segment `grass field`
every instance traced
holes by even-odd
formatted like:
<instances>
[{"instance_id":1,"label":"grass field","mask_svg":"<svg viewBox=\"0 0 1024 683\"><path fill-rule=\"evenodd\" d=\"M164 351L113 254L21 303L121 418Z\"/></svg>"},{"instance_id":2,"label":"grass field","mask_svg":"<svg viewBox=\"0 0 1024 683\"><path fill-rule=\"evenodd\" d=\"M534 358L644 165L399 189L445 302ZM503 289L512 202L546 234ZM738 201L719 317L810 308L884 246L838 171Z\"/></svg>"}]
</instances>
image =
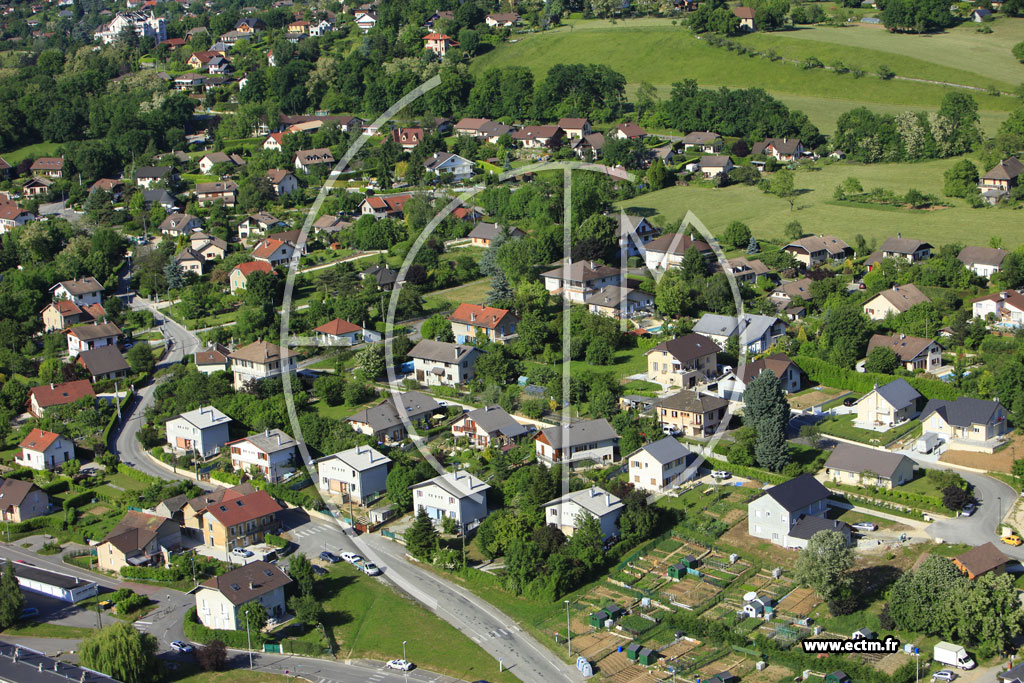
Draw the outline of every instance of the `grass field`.
<instances>
[{"instance_id":1,"label":"grass field","mask_svg":"<svg viewBox=\"0 0 1024 683\"><path fill-rule=\"evenodd\" d=\"M896 80L884 81L872 76L857 77L820 70L804 70L793 64L742 55L706 44L667 19L642 18L619 21L582 20L554 30L520 37L516 43L506 43L474 60L472 67L477 74L490 67L520 65L530 67L539 78L555 63L603 63L623 74L633 87L645 80L658 87L664 97L672 83L691 77L704 87L761 87L808 114L824 132L831 132L838 114L860 105L886 111L935 110L950 87L935 84ZM1015 61L1006 45L1012 45L1024 31L1024 20L1006 19L996 25L996 33L986 37L967 26L939 37L934 47L917 45L934 37L876 35L867 27L832 29L818 28L749 36L750 45L798 57L812 53L827 63L837 58L872 72L885 63L898 74L985 88L992 84L1008 90L1024 79L1024 67ZM988 131L1016 105L1016 99L974 92ZM983 50L963 65L960 55L976 48ZM1000 64L996 71L987 68L991 62ZM862 39L867 42L863 50L856 49ZM803 44L811 40L819 42L808 47Z\"/></svg>"},{"instance_id":2,"label":"grass field","mask_svg":"<svg viewBox=\"0 0 1024 683\"><path fill-rule=\"evenodd\" d=\"M879 187L902 194L912 187L941 197L944 171L957 162L957 158L909 164L874 164L838 163L825 166L821 171L795 173L795 185L801 193L796 199L795 210L790 209L789 203L751 186L734 186L722 189L676 186L620 202L618 207L655 217L655 223L677 226L688 211L692 211L713 233L720 234L732 220L745 222L758 239L782 239L784 227L793 220L799 221L807 234L832 234L849 241L858 233L879 244L899 230L904 237L924 239L935 245L958 241L984 245L993 236L1000 236L1008 249L1024 243L1024 234L1019 229L1021 215L1014 210L998 207L971 209L961 200L948 200L954 207L935 210L884 210L861 204L833 202L832 194L835 187L848 177L857 177L866 190Z\"/></svg>"},{"instance_id":3,"label":"grass field","mask_svg":"<svg viewBox=\"0 0 1024 683\"><path fill-rule=\"evenodd\" d=\"M43 156L54 156L61 144L49 142L42 142L20 148L3 154L2 157L13 166L30 157L35 158Z\"/></svg>"},{"instance_id":4,"label":"grass field","mask_svg":"<svg viewBox=\"0 0 1024 683\"><path fill-rule=\"evenodd\" d=\"M425 302L425 313L429 314L456 307L460 303L471 303L484 304L491 289L490 278L483 278L452 288L428 293L424 296Z\"/></svg>"}]
</instances>

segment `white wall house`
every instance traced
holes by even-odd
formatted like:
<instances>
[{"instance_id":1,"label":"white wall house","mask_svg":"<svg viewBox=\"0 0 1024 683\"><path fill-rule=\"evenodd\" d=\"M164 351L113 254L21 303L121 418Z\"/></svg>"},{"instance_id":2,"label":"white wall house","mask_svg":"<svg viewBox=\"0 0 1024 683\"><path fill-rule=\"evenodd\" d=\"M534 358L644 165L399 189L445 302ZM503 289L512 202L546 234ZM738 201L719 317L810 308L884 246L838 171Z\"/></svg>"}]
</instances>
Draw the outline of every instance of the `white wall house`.
<instances>
[{"instance_id":1,"label":"white wall house","mask_svg":"<svg viewBox=\"0 0 1024 683\"><path fill-rule=\"evenodd\" d=\"M66 335L69 355L75 356L82 352L110 345L116 345L122 334L121 330L113 323L101 323L97 324L83 325L70 328Z\"/></svg>"},{"instance_id":2,"label":"white wall house","mask_svg":"<svg viewBox=\"0 0 1024 683\"><path fill-rule=\"evenodd\" d=\"M633 453L628 458L628 466L627 479L636 489L655 494L664 492L693 478L704 458L693 453L675 437L667 436L662 439L645 445Z\"/></svg>"},{"instance_id":3,"label":"white wall house","mask_svg":"<svg viewBox=\"0 0 1024 683\"><path fill-rule=\"evenodd\" d=\"M559 528L567 536L572 536L586 514L597 518L605 540L619 535L618 520L625 506L618 497L597 487L592 487L572 492L547 503L543 507L545 524Z\"/></svg>"},{"instance_id":4,"label":"white wall house","mask_svg":"<svg viewBox=\"0 0 1024 683\"><path fill-rule=\"evenodd\" d=\"M580 465L599 463L609 463L615 460L618 450L619 437L608 421L603 419L583 421L545 428L539 432L535 438L536 455L539 461L548 466L561 463L571 468Z\"/></svg>"},{"instance_id":5,"label":"white wall house","mask_svg":"<svg viewBox=\"0 0 1024 683\"><path fill-rule=\"evenodd\" d=\"M236 350L229 354L233 376L233 385L236 390L240 389L248 382L252 380L260 380L279 376L285 372L294 372L296 368L295 356L283 350L278 345L260 340Z\"/></svg>"},{"instance_id":6,"label":"white wall house","mask_svg":"<svg viewBox=\"0 0 1024 683\"><path fill-rule=\"evenodd\" d=\"M828 507L827 501L830 494L827 488L810 474L803 474L782 484L777 485L769 489L761 496L748 504L748 534L754 537L769 540L774 544L787 547L800 544L791 538L790 532L803 517L817 517L824 520Z\"/></svg>"},{"instance_id":7,"label":"white wall house","mask_svg":"<svg viewBox=\"0 0 1024 683\"><path fill-rule=\"evenodd\" d=\"M292 464L297 457L297 442L289 435L278 429L264 431L264 433L246 437L230 443L231 463L236 470L240 468L247 472L253 467L258 468L270 483L277 483L286 475L294 471Z\"/></svg>"},{"instance_id":8,"label":"white wall house","mask_svg":"<svg viewBox=\"0 0 1024 683\"><path fill-rule=\"evenodd\" d=\"M407 355L413 359L415 377L418 382L431 386L458 386L475 378L475 362L482 352L474 346L423 339Z\"/></svg>"},{"instance_id":9,"label":"white wall house","mask_svg":"<svg viewBox=\"0 0 1024 683\"><path fill-rule=\"evenodd\" d=\"M333 494L349 497L354 503L361 504L369 498L386 491L386 480L391 459L370 446L358 446L322 458L317 461L318 482L321 490Z\"/></svg>"},{"instance_id":10,"label":"white wall house","mask_svg":"<svg viewBox=\"0 0 1024 683\"><path fill-rule=\"evenodd\" d=\"M454 519L463 530L472 530L488 515L486 491L491 487L476 477L465 472L455 470L412 486L415 511L425 510L430 518L437 522L446 517Z\"/></svg>"},{"instance_id":11,"label":"white wall house","mask_svg":"<svg viewBox=\"0 0 1024 683\"><path fill-rule=\"evenodd\" d=\"M80 306L102 303L101 298L103 287L94 277L86 277L80 280L72 280L59 282L50 289L54 300L67 299Z\"/></svg>"},{"instance_id":12,"label":"white wall house","mask_svg":"<svg viewBox=\"0 0 1024 683\"><path fill-rule=\"evenodd\" d=\"M203 582L194 593L198 619L209 628L223 630L246 630L246 607L258 601L269 617L280 618L286 613L285 593L284 589L292 580L278 566L262 561L254 561Z\"/></svg>"},{"instance_id":13,"label":"white wall house","mask_svg":"<svg viewBox=\"0 0 1024 683\"><path fill-rule=\"evenodd\" d=\"M220 448L229 442L229 426L232 418L212 406L205 406L179 415L166 422L166 440L169 448L176 452L185 452L192 451L204 457L216 454Z\"/></svg>"},{"instance_id":14,"label":"white wall house","mask_svg":"<svg viewBox=\"0 0 1024 683\"><path fill-rule=\"evenodd\" d=\"M65 462L75 459L75 445L73 441L54 432L34 428L20 444L21 452L16 454L15 460L17 465L28 467L38 470L58 470Z\"/></svg>"}]
</instances>

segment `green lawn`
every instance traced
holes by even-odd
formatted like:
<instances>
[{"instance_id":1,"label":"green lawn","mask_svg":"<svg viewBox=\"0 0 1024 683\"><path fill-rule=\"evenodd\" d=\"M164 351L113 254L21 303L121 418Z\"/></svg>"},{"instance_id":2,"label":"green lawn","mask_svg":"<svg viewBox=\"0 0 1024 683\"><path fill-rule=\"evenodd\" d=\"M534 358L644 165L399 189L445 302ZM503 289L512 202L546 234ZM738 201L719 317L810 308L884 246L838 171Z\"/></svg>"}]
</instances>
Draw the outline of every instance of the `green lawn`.
<instances>
[{"instance_id":1,"label":"green lawn","mask_svg":"<svg viewBox=\"0 0 1024 683\"><path fill-rule=\"evenodd\" d=\"M325 401L321 400L316 402L315 407L318 413L325 418L341 421L364 408L366 404L357 406L350 406L346 404L342 404L337 406L329 406ZM333 359L331 363L328 367L333 367Z\"/></svg>"},{"instance_id":2,"label":"green lawn","mask_svg":"<svg viewBox=\"0 0 1024 683\"><path fill-rule=\"evenodd\" d=\"M286 677L282 675L251 671L244 669L237 669L229 671L197 673L186 678L175 679L175 683L282 683L286 681L293 681L298 680L291 676Z\"/></svg>"},{"instance_id":3,"label":"green lawn","mask_svg":"<svg viewBox=\"0 0 1024 683\"><path fill-rule=\"evenodd\" d=\"M4 153L2 157L13 166L19 163L26 158L37 158L43 156L55 156L61 144L50 142L42 142L25 146L9 152Z\"/></svg>"},{"instance_id":4,"label":"green lawn","mask_svg":"<svg viewBox=\"0 0 1024 683\"><path fill-rule=\"evenodd\" d=\"M407 641L407 658L421 667L467 680L518 681L511 673L497 674L497 662L481 648L440 618L381 582L366 576L349 564L331 566L329 576L320 579L326 594L333 596L323 604L327 614L324 622L333 630L339 658L362 657L383 660L402 657L402 641Z\"/></svg>"},{"instance_id":5,"label":"green lawn","mask_svg":"<svg viewBox=\"0 0 1024 683\"><path fill-rule=\"evenodd\" d=\"M738 185L722 189L676 186L619 202L617 206L631 212L654 216L655 223L677 226L690 210L714 233L720 234L732 220L745 222L759 239L783 240L785 226L793 220L799 221L807 233L834 235L851 242L857 233L879 244L893 234L897 224L904 237L925 239L934 245L968 240L973 244L987 244L990 237L1001 236L1005 247L1012 249L1024 242L1024 234L1019 229L1020 215L1013 210L999 207L972 210L961 200L947 199L954 207L928 211L882 210L861 204L832 201L832 194L835 187L848 177L856 177L866 189L878 187L903 194L911 187L941 197L944 172L959 159L945 159L918 163L869 165L843 162L824 165L819 171L797 171L794 184L800 193L792 211L788 202L750 186ZM971 226L969 234L964 232L964 226Z\"/></svg>"},{"instance_id":6,"label":"green lawn","mask_svg":"<svg viewBox=\"0 0 1024 683\"><path fill-rule=\"evenodd\" d=\"M516 43L505 43L474 60L472 70L478 74L491 67L528 66L541 78L552 65L563 63L602 63L623 74L632 86L645 81L657 86L664 97L672 83L688 78L696 79L702 87L761 87L784 100L792 96L804 98L800 106L824 132L831 132L836 116L856 106L889 105L899 110L937 108L949 87L933 84L896 80L884 81L871 75L860 78L817 69L807 71L794 64L741 55L708 45L668 19L645 18L615 21L587 20L541 33L519 36ZM961 65L960 55L991 37L975 33L972 28L954 34L947 45L922 51L910 60L912 71L941 80L984 88L993 83L1011 88L1024 78L1024 70L1008 51L997 46L971 62L971 68ZM883 62L902 75L902 64L910 57L874 39L859 59L873 71ZM1016 104L1015 98L974 93L981 110L988 112L1009 112ZM1000 40L1011 44L1022 20L1009 20ZM822 43L819 57L826 62L832 34L815 34ZM999 63L998 78L976 71L990 61ZM839 33L848 32L854 41L871 30L859 28L833 30ZM766 42L783 41L803 30L768 35ZM933 37L892 36L893 41L927 41ZM855 53L851 47L831 47L838 54ZM784 48L795 53L807 49L798 44ZM753 35L752 45L762 34ZM971 48L954 48L955 43Z\"/></svg>"},{"instance_id":7,"label":"green lawn","mask_svg":"<svg viewBox=\"0 0 1024 683\"><path fill-rule=\"evenodd\" d=\"M425 302L425 313L432 313L456 307L459 303L471 303L484 304L491 289L490 278L482 278L453 288L428 293L424 296Z\"/></svg>"},{"instance_id":8,"label":"green lawn","mask_svg":"<svg viewBox=\"0 0 1024 683\"><path fill-rule=\"evenodd\" d=\"M819 423L821 433L855 441L872 446L884 446L901 437L915 430L920 430L922 424L917 420L912 420L884 432L878 432L853 426L854 415L850 414L829 418Z\"/></svg>"},{"instance_id":9,"label":"green lawn","mask_svg":"<svg viewBox=\"0 0 1024 683\"><path fill-rule=\"evenodd\" d=\"M78 639L87 637L94 629L61 625L42 622L27 621L18 623L2 632L4 635L13 636Z\"/></svg>"},{"instance_id":10,"label":"green lawn","mask_svg":"<svg viewBox=\"0 0 1024 683\"><path fill-rule=\"evenodd\" d=\"M140 491L146 488L146 484L120 472L112 474L107 474L106 479L107 483L125 490L133 490Z\"/></svg>"},{"instance_id":11,"label":"green lawn","mask_svg":"<svg viewBox=\"0 0 1024 683\"><path fill-rule=\"evenodd\" d=\"M909 483L902 485L899 490L934 497L940 499L944 496L936 482L938 480L925 476L922 474Z\"/></svg>"}]
</instances>

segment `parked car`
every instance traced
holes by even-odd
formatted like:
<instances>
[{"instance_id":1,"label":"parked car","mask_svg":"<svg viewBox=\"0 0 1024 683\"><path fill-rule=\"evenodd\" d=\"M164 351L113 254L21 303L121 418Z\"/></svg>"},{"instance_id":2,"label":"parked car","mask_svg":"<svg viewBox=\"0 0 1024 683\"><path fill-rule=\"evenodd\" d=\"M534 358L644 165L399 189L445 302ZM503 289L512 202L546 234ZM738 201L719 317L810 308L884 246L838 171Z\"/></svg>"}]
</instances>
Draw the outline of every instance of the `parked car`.
<instances>
[{"instance_id":1,"label":"parked car","mask_svg":"<svg viewBox=\"0 0 1024 683\"><path fill-rule=\"evenodd\" d=\"M363 572L370 576L375 576L381 574L381 569L371 562L365 562L358 566Z\"/></svg>"},{"instance_id":2,"label":"parked car","mask_svg":"<svg viewBox=\"0 0 1024 683\"><path fill-rule=\"evenodd\" d=\"M1021 538L1015 534L1009 534L1011 535L1001 537L1001 541L1007 545L1016 546L1021 546L1022 542Z\"/></svg>"},{"instance_id":3,"label":"parked car","mask_svg":"<svg viewBox=\"0 0 1024 683\"><path fill-rule=\"evenodd\" d=\"M312 565L312 570L314 574L319 575L324 575L329 574L327 570L319 565Z\"/></svg>"},{"instance_id":4,"label":"parked car","mask_svg":"<svg viewBox=\"0 0 1024 683\"><path fill-rule=\"evenodd\" d=\"M329 563L333 564L341 561L341 558L328 551L323 551L319 556L320 559Z\"/></svg>"},{"instance_id":5,"label":"parked car","mask_svg":"<svg viewBox=\"0 0 1024 683\"><path fill-rule=\"evenodd\" d=\"M714 470L711 474L712 477L716 479L727 479L732 477L731 473L727 471L719 470Z\"/></svg>"},{"instance_id":6,"label":"parked car","mask_svg":"<svg viewBox=\"0 0 1024 683\"><path fill-rule=\"evenodd\" d=\"M28 619L33 618L39 615L39 609L32 607L25 607L19 615L19 619Z\"/></svg>"},{"instance_id":7,"label":"parked car","mask_svg":"<svg viewBox=\"0 0 1024 683\"><path fill-rule=\"evenodd\" d=\"M947 669L943 669L932 674L931 680L936 681L953 681L957 677L956 673L951 670Z\"/></svg>"},{"instance_id":8,"label":"parked car","mask_svg":"<svg viewBox=\"0 0 1024 683\"><path fill-rule=\"evenodd\" d=\"M967 503L961 510L961 516L970 517L976 511L977 507L974 503Z\"/></svg>"},{"instance_id":9,"label":"parked car","mask_svg":"<svg viewBox=\"0 0 1024 683\"><path fill-rule=\"evenodd\" d=\"M843 400L842 405L846 407L851 407L857 402L857 398L853 397L849 397Z\"/></svg>"},{"instance_id":10,"label":"parked car","mask_svg":"<svg viewBox=\"0 0 1024 683\"><path fill-rule=\"evenodd\" d=\"M343 552L340 556L342 560L351 564L355 564L363 559L361 556L355 553L347 552Z\"/></svg>"},{"instance_id":11,"label":"parked car","mask_svg":"<svg viewBox=\"0 0 1024 683\"><path fill-rule=\"evenodd\" d=\"M194 646L191 645L182 641L172 641L170 645L171 649L176 652L184 653L188 654L194 652Z\"/></svg>"},{"instance_id":12,"label":"parked car","mask_svg":"<svg viewBox=\"0 0 1024 683\"><path fill-rule=\"evenodd\" d=\"M676 436L679 434L679 430L675 427L671 425L662 425L662 430L665 435L670 436Z\"/></svg>"},{"instance_id":13,"label":"parked car","mask_svg":"<svg viewBox=\"0 0 1024 683\"><path fill-rule=\"evenodd\" d=\"M396 659L388 661L385 665L385 668L403 671L410 671L413 667L412 663L403 659Z\"/></svg>"},{"instance_id":14,"label":"parked car","mask_svg":"<svg viewBox=\"0 0 1024 683\"><path fill-rule=\"evenodd\" d=\"M859 522L852 525L852 528L859 531L874 531L878 528L877 524L870 522Z\"/></svg>"},{"instance_id":15,"label":"parked car","mask_svg":"<svg viewBox=\"0 0 1024 683\"><path fill-rule=\"evenodd\" d=\"M254 554L253 552L245 548L236 547L231 551L233 555L244 558L248 558L253 556Z\"/></svg>"}]
</instances>

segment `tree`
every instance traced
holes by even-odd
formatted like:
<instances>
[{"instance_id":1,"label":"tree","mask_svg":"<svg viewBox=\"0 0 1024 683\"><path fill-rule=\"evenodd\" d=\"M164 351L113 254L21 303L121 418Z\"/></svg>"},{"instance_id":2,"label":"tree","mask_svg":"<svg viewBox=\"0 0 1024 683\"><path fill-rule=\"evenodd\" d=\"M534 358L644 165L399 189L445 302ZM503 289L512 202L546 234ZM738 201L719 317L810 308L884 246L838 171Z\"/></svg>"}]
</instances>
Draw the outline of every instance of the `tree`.
<instances>
[{"instance_id":1,"label":"tree","mask_svg":"<svg viewBox=\"0 0 1024 683\"><path fill-rule=\"evenodd\" d=\"M151 347L147 341L140 341L130 348L126 355L126 359L133 372L137 374L151 374L155 368L155 362Z\"/></svg>"},{"instance_id":2,"label":"tree","mask_svg":"<svg viewBox=\"0 0 1024 683\"><path fill-rule=\"evenodd\" d=\"M900 367L900 360L893 350L883 346L879 346L870 351L865 362L865 372L871 373L892 374Z\"/></svg>"},{"instance_id":3,"label":"tree","mask_svg":"<svg viewBox=\"0 0 1024 683\"><path fill-rule=\"evenodd\" d=\"M781 169L775 173L768 184L768 192L788 201L792 211L797 193L795 187L795 178L793 172L788 169Z\"/></svg>"},{"instance_id":4,"label":"tree","mask_svg":"<svg viewBox=\"0 0 1024 683\"><path fill-rule=\"evenodd\" d=\"M8 561L0 578L0 612L0 629L7 629L16 622L25 606L25 597L20 589L16 576L13 562Z\"/></svg>"},{"instance_id":5,"label":"tree","mask_svg":"<svg viewBox=\"0 0 1024 683\"><path fill-rule=\"evenodd\" d=\"M797 220L792 220L784 227L784 234L788 240L795 241L801 238L804 233L802 226Z\"/></svg>"},{"instance_id":6,"label":"tree","mask_svg":"<svg viewBox=\"0 0 1024 683\"><path fill-rule=\"evenodd\" d=\"M200 667L206 672L219 671L224 670L227 660L227 648L223 641L215 639L207 644L199 647L196 651L196 658Z\"/></svg>"},{"instance_id":7,"label":"tree","mask_svg":"<svg viewBox=\"0 0 1024 683\"><path fill-rule=\"evenodd\" d=\"M311 594L302 594L304 595L294 596L288 601L288 605L298 621L310 627L315 627L321 622L324 611L321 602Z\"/></svg>"},{"instance_id":8,"label":"tree","mask_svg":"<svg viewBox=\"0 0 1024 683\"><path fill-rule=\"evenodd\" d=\"M313 591L315 579L311 563L304 553L299 552L295 554L290 558L288 566L288 574L296 584L301 595L311 595Z\"/></svg>"},{"instance_id":9,"label":"tree","mask_svg":"<svg viewBox=\"0 0 1024 683\"><path fill-rule=\"evenodd\" d=\"M978 193L979 170L974 163L967 159L962 159L947 170L944 175L944 195L952 197L960 197L964 198Z\"/></svg>"},{"instance_id":10,"label":"tree","mask_svg":"<svg viewBox=\"0 0 1024 683\"><path fill-rule=\"evenodd\" d=\"M646 497L641 492L633 491L625 497L625 509L620 516L619 525L622 538L632 546L653 536L657 526L658 518L656 510L648 505Z\"/></svg>"},{"instance_id":11,"label":"tree","mask_svg":"<svg viewBox=\"0 0 1024 683\"><path fill-rule=\"evenodd\" d=\"M807 547L802 550L797 558L795 578L799 583L809 585L825 602L830 602L851 584L850 572L855 560L853 549L849 548L845 536L837 531L823 530L816 533L809 539Z\"/></svg>"},{"instance_id":12,"label":"tree","mask_svg":"<svg viewBox=\"0 0 1024 683\"><path fill-rule=\"evenodd\" d=\"M747 225L739 221L733 221L727 227L722 237L722 241L727 245L733 248L739 248L750 245L750 239L753 239L752 233Z\"/></svg>"},{"instance_id":13,"label":"tree","mask_svg":"<svg viewBox=\"0 0 1024 683\"><path fill-rule=\"evenodd\" d=\"M423 339L430 339L447 342L454 342L455 338L453 333L451 324L446 316L440 314L436 314L423 321L421 328L421 335Z\"/></svg>"},{"instance_id":14,"label":"tree","mask_svg":"<svg viewBox=\"0 0 1024 683\"><path fill-rule=\"evenodd\" d=\"M760 253L760 247L755 237L752 234L747 246L747 254L751 255Z\"/></svg>"},{"instance_id":15,"label":"tree","mask_svg":"<svg viewBox=\"0 0 1024 683\"><path fill-rule=\"evenodd\" d=\"M424 508L420 508L413 523L405 533L406 548L410 555L421 561L430 562L437 547L438 536L431 520Z\"/></svg>"},{"instance_id":16,"label":"tree","mask_svg":"<svg viewBox=\"0 0 1024 683\"><path fill-rule=\"evenodd\" d=\"M357 354L357 362L359 367L357 374L363 381L371 382L384 373L386 369L385 358L385 350L383 344L372 344L367 346Z\"/></svg>"},{"instance_id":17,"label":"tree","mask_svg":"<svg viewBox=\"0 0 1024 683\"><path fill-rule=\"evenodd\" d=\"M239 615L240 621L244 619L248 629L253 633L259 633L266 627L269 617L263 604L258 600L254 600L241 606Z\"/></svg>"},{"instance_id":18,"label":"tree","mask_svg":"<svg viewBox=\"0 0 1024 683\"><path fill-rule=\"evenodd\" d=\"M744 422L755 430L758 435L758 440L755 446L755 458L759 466L775 471L781 470L789 461L788 445L786 441L786 430L790 416L790 407L779 381L772 370L766 370L749 383L744 394L745 413Z\"/></svg>"},{"instance_id":19,"label":"tree","mask_svg":"<svg viewBox=\"0 0 1024 683\"><path fill-rule=\"evenodd\" d=\"M93 633L83 640L79 649L79 660L84 666L97 670L125 683L143 683L157 679L156 662L157 639L151 635L140 632L131 624L122 622L111 625Z\"/></svg>"},{"instance_id":20,"label":"tree","mask_svg":"<svg viewBox=\"0 0 1024 683\"><path fill-rule=\"evenodd\" d=\"M981 656L989 656L1011 651L1014 643L1024 627L1024 614L1011 576L1007 574L997 574L990 572L968 583L959 585L952 604L957 614L958 622L957 631L979 646Z\"/></svg>"},{"instance_id":21,"label":"tree","mask_svg":"<svg viewBox=\"0 0 1024 683\"><path fill-rule=\"evenodd\" d=\"M314 382L314 394L325 402L329 406L337 406L343 404L345 400L344 392L346 385L344 377L337 374L319 376Z\"/></svg>"},{"instance_id":22,"label":"tree","mask_svg":"<svg viewBox=\"0 0 1024 683\"><path fill-rule=\"evenodd\" d=\"M963 509L971 500L971 496L967 490L955 485L949 485L942 490L944 507L955 512Z\"/></svg>"},{"instance_id":23,"label":"tree","mask_svg":"<svg viewBox=\"0 0 1024 683\"><path fill-rule=\"evenodd\" d=\"M857 359L863 357L867 339L869 321L857 304L845 304L829 307L824 314L819 342L829 361L840 367L849 369L853 367Z\"/></svg>"},{"instance_id":24,"label":"tree","mask_svg":"<svg viewBox=\"0 0 1024 683\"><path fill-rule=\"evenodd\" d=\"M905 572L894 583L888 593L888 602L892 619L898 629L953 637L952 630L958 619L955 609L950 609L954 604L954 596L961 593L964 584L970 581L960 572L949 558L931 555L914 571Z\"/></svg>"},{"instance_id":25,"label":"tree","mask_svg":"<svg viewBox=\"0 0 1024 683\"><path fill-rule=\"evenodd\" d=\"M1012 47L1012 53L1020 62L1024 63L1024 42L1019 42Z\"/></svg>"},{"instance_id":26,"label":"tree","mask_svg":"<svg viewBox=\"0 0 1024 683\"><path fill-rule=\"evenodd\" d=\"M655 158L648 169L646 176L648 184L652 190L658 190L664 188L670 184L672 180L672 176L669 172L660 158Z\"/></svg>"}]
</instances>

